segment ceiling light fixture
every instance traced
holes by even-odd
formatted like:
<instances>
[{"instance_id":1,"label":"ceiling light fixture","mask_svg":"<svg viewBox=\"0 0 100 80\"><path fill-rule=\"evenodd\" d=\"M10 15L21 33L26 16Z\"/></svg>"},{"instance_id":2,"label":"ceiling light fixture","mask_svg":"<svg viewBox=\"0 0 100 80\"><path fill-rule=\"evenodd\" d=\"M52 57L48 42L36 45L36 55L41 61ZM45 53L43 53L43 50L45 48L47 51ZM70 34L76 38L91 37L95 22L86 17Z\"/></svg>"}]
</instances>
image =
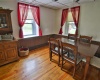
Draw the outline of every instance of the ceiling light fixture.
<instances>
[{"instance_id":1,"label":"ceiling light fixture","mask_svg":"<svg viewBox=\"0 0 100 80\"><path fill-rule=\"evenodd\" d=\"M74 2L79 2L81 0L77 0Z\"/></svg>"},{"instance_id":2,"label":"ceiling light fixture","mask_svg":"<svg viewBox=\"0 0 100 80\"><path fill-rule=\"evenodd\" d=\"M54 2L59 1L57 0L51 0Z\"/></svg>"}]
</instances>

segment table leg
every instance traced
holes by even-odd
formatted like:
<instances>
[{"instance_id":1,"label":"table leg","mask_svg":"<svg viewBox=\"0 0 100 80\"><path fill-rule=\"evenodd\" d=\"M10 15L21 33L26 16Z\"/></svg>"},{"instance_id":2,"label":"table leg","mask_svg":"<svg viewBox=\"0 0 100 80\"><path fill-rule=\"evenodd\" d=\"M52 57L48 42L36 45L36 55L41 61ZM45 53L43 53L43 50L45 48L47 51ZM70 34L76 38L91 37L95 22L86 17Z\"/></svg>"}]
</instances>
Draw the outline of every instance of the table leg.
<instances>
[{"instance_id":1,"label":"table leg","mask_svg":"<svg viewBox=\"0 0 100 80\"><path fill-rule=\"evenodd\" d=\"M84 74L83 80L86 80L86 78L89 66L90 62L91 57L90 59L90 57L86 57L86 61Z\"/></svg>"}]
</instances>

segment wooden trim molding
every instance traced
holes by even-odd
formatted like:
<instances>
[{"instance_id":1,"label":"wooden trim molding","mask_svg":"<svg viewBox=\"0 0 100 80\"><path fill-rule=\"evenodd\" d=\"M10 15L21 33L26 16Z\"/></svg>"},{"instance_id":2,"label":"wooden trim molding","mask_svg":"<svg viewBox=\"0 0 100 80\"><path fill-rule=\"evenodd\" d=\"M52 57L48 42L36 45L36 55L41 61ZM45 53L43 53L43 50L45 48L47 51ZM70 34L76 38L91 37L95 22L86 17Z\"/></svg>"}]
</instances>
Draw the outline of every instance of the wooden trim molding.
<instances>
[{"instance_id":1,"label":"wooden trim molding","mask_svg":"<svg viewBox=\"0 0 100 80\"><path fill-rule=\"evenodd\" d=\"M67 38L67 36L58 34L52 34L48 35L40 36L27 38L19 39L18 42L18 49L23 46L24 47L28 47L29 49L30 50L34 50L32 49L39 48L40 47L48 44L48 41L50 37L55 38L61 38L62 37ZM95 55L95 56L100 57L100 48L99 47ZM100 42L96 41L92 41L92 44L99 45L100 46L100 43Z\"/></svg>"},{"instance_id":2,"label":"wooden trim molding","mask_svg":"<svg viewBox=\"0 0 100 80\"><path fill-rule=\"evenodd\" d=\"M39 47L44 45L48 44L49 37L53 37L54 35L52 33L51 35L47 35L34 37L27 38L19 39L18 42L18 49L22 47L26 47L30 49L28 50L31 50Z\"/></svg>"}]
</instances>

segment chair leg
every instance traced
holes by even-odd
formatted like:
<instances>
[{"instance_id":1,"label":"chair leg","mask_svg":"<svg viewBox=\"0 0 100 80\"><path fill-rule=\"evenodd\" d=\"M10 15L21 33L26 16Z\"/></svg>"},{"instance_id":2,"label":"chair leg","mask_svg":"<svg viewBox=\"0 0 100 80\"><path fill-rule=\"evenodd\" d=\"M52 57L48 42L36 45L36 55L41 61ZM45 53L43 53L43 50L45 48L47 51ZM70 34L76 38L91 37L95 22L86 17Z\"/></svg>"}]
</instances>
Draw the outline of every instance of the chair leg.
<instances>
[{"instance_id":1,"label":"chair leg","mask_svg":"<svg viewBox=\"0 0 100 80\"><path fill-rule=\"evenodd\" d=\"M49 58L51 58L51 52L49 48Z\"/></svg>"},{"instance_id":2,"label":"chair leg","mask_svg":"<svg viewBox=\"0 0 100 80\"><path fill-rule=\"evenodd\" d=\"M60 55L58 58L58 67L60 64Z\"/></svg>"},{"instance_id":3,"label":"chair leg","mask_svg":"<svg viewBox=\"0 0 100 80\"><path fill-rule=\"evenodd\" d=\"M63 57L62 60L61 69L62 71L63 65Z\"/></svg>"},{"instance_id":4,"label":"chair leg","mask_svg":"<svg viewBox=\"0 0 100 80\"><path fill-rule=\"evenodd\" d=\"M98 80L100 80L100 70L99 68L98 76Z\"/></svg>"},{"instance_id":5,"label":"chair leg","mask_svg":"<svg viewBox=\"0 0 100 80\"><path fill-rule=\"evenodd\" d=\"M74 77L76 69L76 66L74 66L73 74L73 78Z\"/></svg>"},{"instance_id":6,"label":"chair leg","mask_svg":"<svg viewBox=\"0 0 100 80\"><path fill-rule=\"evenodd\" d=\"M52 59L52 52L50 50L50 62Z\"/></svg>"}]
</instances>

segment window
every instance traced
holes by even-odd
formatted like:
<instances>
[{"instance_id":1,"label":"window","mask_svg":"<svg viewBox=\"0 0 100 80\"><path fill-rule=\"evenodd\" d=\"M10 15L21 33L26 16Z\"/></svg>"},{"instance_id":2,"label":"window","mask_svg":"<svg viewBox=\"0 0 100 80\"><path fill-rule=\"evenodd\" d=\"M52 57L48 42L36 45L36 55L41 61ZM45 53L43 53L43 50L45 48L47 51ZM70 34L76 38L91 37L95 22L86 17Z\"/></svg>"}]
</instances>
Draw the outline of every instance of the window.
<instances>
[{"instance_id":1,"label":"window","mask_svg":"<svg viewBox=\"0 0 100 80\"><path fill-rule=\"evenodd\" d=\"M28 15L26 20L25 23L22 28L23 30L24 39L26 37L28 37L38 36L38 26L34 20L33 17L32 13L29 7Z\"/></svg>"},{"instance_id":2,"label":"window","mask_svg":"<svg viewBox=\"0 0 100 80\"><path fill-rule=\"evenodd\" d=\"M34 23L34 20L30 19L27 19L25 22L24 26L23 27L23 32L24 36L32 35L36 35L36 27Z\"/></svg>"},{"instance_id":3,"label":"window","mask_svg":"<svg viewBox=\"0 0 100 80\"><path fill-rule=\"evenodd\" d=\"M73 34L75 34L76 30L76 26L75 26L74 22L68 22L68 33Z\"/></svg>"},{"instance_id":4,"label":"window","mask_svg":"<svg viewBox=\"0 0 100 80\"><path fill-rule=\"evenodd\" d=\"M76 27L74 22L73 19L71 11L69 10L68 14L68 18L66 22L63 27L65 27L63 29L63 33L64 35L68 35L70 33L71 34L75 34L76 32Z\"/></svg>"}]
</instances>

